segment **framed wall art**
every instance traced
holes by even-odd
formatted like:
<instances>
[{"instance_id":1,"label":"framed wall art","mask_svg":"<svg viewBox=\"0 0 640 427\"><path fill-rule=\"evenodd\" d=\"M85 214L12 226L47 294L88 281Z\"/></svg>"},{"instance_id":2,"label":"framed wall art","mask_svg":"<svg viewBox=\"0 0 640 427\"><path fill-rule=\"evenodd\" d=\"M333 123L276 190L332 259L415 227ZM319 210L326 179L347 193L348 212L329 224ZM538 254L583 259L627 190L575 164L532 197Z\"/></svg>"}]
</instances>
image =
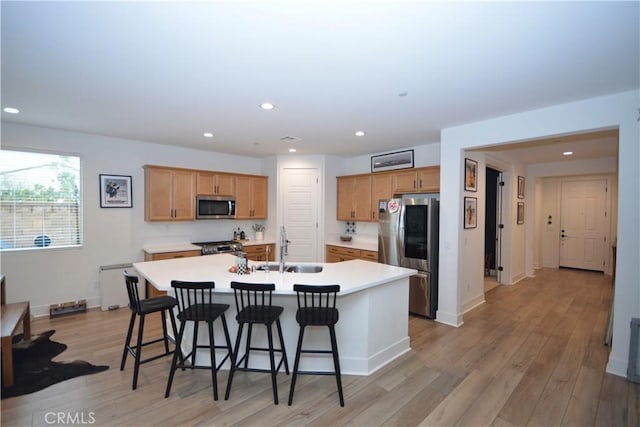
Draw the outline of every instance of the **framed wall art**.
<instances>
[{"instance_id":1,"label":"framed wall art","mask_svg":"<svg viewBox=\"0 0 640 427\"><path fill-rule=\"evenodd\" d=\"M477 191L478 167L477 161L465 158L465 179L464 190L467 191L473 191L473 192Z\"/></svg>"},{"instance_id":2,"label":"framed wall art","mask_svg":"<svg viewBox=\"0 0 640 427\"><path fill-rule=\"evenodd\" d=\"M525 177L521 176L518 176L517 195L518 199L524 199L525 197Z\"/></svg>"},{"instance_id":3,"label":"framed wall art","mask_svg":"<svg viewBox=\"0 0 640 427\"><path fill-rule=\"evenodd\" d=\"M132 208L132 176L116 175L99 174L100 190L100 208Z\"/></svg>"},{"instance_id":4,"label":"framed wall art","mask_svg":"<svg viewBox=\"0 0 640 427\"><path fill-rule=\"evenodd\" d=\"M471 229L477 227L477 197L464 197L464 229Z\"/></svg>"},{"instance_id":5,"label":"framed wall art","mask_svg":"<svg viewBox=\"0 0 640 427\"><path fill-rule=\"evenodd\" d=\"M412 168L414 167L414 150L408 150L404 151L400 151L381 155L371 156L371 171L375 172L399 169Z\"/></svg>"},{"instance_id":6,"label":"framed wall art","mask_svg":"<svg viewBox=\"0 0 640 427\"><path fill-rule=\"evenodd\" d=\"M524 224L524 202L518 202L517 205L517 224L520 225L520 224Z\"/></svg>"}]
</instances>

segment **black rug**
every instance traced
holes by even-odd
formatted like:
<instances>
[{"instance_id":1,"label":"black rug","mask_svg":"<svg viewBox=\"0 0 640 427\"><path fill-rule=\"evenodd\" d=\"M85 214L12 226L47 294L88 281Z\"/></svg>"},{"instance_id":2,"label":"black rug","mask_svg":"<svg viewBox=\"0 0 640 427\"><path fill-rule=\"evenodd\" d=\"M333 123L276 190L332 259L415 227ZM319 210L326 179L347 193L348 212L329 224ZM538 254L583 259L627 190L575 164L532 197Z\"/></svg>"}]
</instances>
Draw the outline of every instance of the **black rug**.
<instances>
[{"instance_id":1,"label":"black rug","mask_svg":"<svg viewBox=\"0 0 640 427\"><path fill-rule=\"evenodd\" d=\"M53 362L52 359L66 350L67 346L62 343L51 341L50 337L56 332L51 330L33 337L31 341L22 341L22 334L16 335L13 339L14 385L6 388L2 384L2 399L35 392L62 381L85 375L93 374L107 370L110 366L96 366L84 361L60 362Z\"/></svg>"}]
</instances>

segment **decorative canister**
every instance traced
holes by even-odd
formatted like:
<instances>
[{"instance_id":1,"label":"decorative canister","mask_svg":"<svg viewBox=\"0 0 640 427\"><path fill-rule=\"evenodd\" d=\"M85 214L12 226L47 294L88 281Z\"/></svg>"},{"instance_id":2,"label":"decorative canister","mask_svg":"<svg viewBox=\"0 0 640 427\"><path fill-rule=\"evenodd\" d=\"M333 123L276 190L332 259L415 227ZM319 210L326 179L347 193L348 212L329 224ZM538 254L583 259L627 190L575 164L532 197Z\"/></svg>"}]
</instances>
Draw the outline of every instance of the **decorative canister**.
<instances>
[{"instance_id":1,"label":"decorative canister","mask_svg":"<svg viewBox=\"0 0 640 427\"><path fill-rule=\"evenodd\" d=\"M260 241L262 241L264 239L264 235L262 231L256 231L255 234L255 240Z\"/></svg>"},{"instance_id":2,"label":"decorative canister","mask_svg":"<svg viewBox=\"0 0 640 427\"><path fill-rule=\"evenodd\" d=\"M245 256L246 254L242 252L241 252L237 254L236 258L236 262L237 274L246 274L247 270L247 260Z\"/></svg>"}]
</instances>

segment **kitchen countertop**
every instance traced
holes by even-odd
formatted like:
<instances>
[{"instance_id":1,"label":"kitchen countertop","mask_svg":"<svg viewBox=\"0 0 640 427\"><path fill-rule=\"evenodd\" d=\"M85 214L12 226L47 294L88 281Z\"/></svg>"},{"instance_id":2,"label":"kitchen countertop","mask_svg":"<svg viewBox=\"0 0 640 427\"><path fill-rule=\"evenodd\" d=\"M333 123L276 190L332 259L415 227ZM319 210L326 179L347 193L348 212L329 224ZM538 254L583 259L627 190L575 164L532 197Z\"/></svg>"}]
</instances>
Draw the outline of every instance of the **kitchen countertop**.
<instances>
[{"instance_id":1,"label":"kitchen countertop","mask_svg":"<svg viewBox=\"0 0 640 427\"><path fill-rule=\"evenodd\" d=\"M323 265L323 271L319 273L286 273L257 271L249 274L239 275L228 271L229 267L234 265L236 256L228 254L220 254L215 256L189 257L166 260L141 262L134 263L135 269L160 291L168 291L172 280L195 281L193 282L215 280L217 293L231 293L230 281L239 281L253 283L274 283L276 287L275 294L294 294L293 287L294 283L317 284L332 284L336 283L341 285L340 296L360 291L413 275L416 270L361 260L353 260L337 263L298 263L290 262L286 265L297 264ZM263 265L264 262L249 261L249 266L256 265Z\"/></svg>"},{"instance_id":2,"label":"kitchen countertop","mask_svg":"<svg viewBox=\"0 0 640 427\"><path fill-rule=\"evenodd\" d=\"M183 243L159 244L144 245L143 248L144 251L150 254L187 251L196 250L201 250L201 247L190 243Z\"/></svg>"},{"instance_id":3,"label":"kitchen countertop","mask_svg":"<svg viewBox=\"0 0 640 427\"><path fill-rule=\"evenodd\" d=\"M366 241L361 241L353 240L349 242L345 242L338 239L339 240L335 240L327 241L326 244L329 245L344 247L353 249L357 249L370 251L377 252L378 250L378 244L376 240L376 242Z\"/></svg>"}]
</instances>

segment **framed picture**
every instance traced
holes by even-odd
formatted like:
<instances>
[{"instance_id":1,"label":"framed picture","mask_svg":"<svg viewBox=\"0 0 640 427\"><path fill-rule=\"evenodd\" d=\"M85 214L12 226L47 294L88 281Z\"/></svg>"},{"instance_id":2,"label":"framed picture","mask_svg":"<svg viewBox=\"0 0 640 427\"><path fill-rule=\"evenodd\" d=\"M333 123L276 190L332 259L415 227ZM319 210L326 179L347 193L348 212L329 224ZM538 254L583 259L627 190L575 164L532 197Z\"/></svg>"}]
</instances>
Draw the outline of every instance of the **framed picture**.
<instances>
[{"instance_id":1,"label":"framed picture","mask_svg":"<svg viewBox=\"0 0 640 427\"><path fill-rule=\"evenodd\" d=\"M371 171L375 172L399 169L412 168L414 167L414 150L408 150L404 151L400 151L381 155L371 156Z\"/></svg>"},{"instance_id":2,"label":"framed picture","mask_svg":"<svg viewBox=\"0 0 640 427\"><path fill-rule=\"evenodd\" d=\"M524 222L524 202L518 202L517 205L517 224L523 224Z\"/></svg>"},{"instance_id":3,"label":"framed picture","mask_svg":"<svg viewBox=\"0 0 640 427\"><path fill-rule=\"evenodd\" d=\"M464 197L464 229L471 229L477 227L477 198L473 197Z\"/></svg>"},{"instance_id":4,"label":"framed picture","mask_svg":"<svg viewBox=\"0 0 640 427\"><path fill-rule=\"evenodd\" d=\"M521 176L518 176L517 196L520 200L525 198L525 177Z\"/></svg>"},{"instance_id":5,"label":"framed picture","mask_svg":"<svg viewBox=\"0 0 640 427\"><path fill-rule=\"evenodd\" d=\"M132 208L132 176L99 174L100 188L100 208Z\"/></svg>"},{"instance_id":6,"label":"framed picture","mask_svg":"<svg viewBox=\"0 0 640 427\"><path fill-rule=\"evenodd\" d=\"M477 161L465 158L465 185L464 187L465 191L473 191L473 192L477 191L478 167Z\"/></svg>"}]
</instances>

